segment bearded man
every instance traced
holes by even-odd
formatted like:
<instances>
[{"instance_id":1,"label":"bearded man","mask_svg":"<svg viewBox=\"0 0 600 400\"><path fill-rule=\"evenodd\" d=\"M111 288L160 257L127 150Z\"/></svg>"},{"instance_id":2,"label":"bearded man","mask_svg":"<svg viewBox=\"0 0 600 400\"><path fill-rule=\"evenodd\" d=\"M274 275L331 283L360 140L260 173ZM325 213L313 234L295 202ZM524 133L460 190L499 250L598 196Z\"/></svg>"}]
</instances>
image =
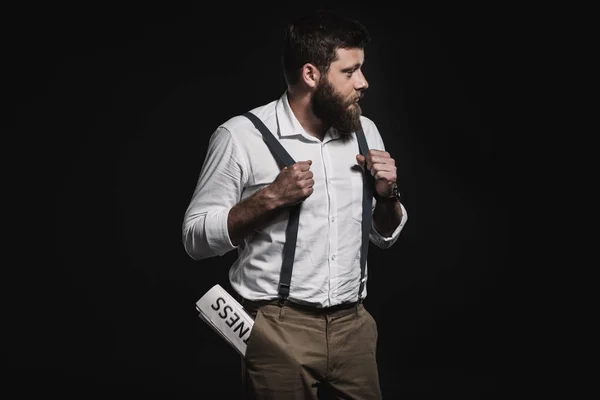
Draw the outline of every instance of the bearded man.
<instances>
[{"instance_id":1,"label":"bearded man","mask_svg":"<svg viewBox=\"0 0 600 400\"><path fill-rule=\"evenodd\" d=\"M298 399L315 398L325 389L336 398L381 399L376 356L377 324L363 303L367 293L366 245L370 242L385 250L394 244L407 220L407 213L398 196L395 161L386 150L381 136L374 122L362 114L359 102L369 85L362 70L369 34L361 23L334 12L316 12L291 22L285 29L282 62L287 88L280 98L250 110L249 115L237 115L220 125L211 136L204 162L183 222L183 245L191 258L201 260L237 250L238 256L229 271L230 284L241 304L256 318L242 362L245 390L248 399ZM292 255L293 270L282 271L287 256L284 251L292 209L299 210ZM258 126L262 123L292 158L293 164L281 165ZM368 151L360 151L360 137L365 138Z\"/></svg>"}]
</instances>

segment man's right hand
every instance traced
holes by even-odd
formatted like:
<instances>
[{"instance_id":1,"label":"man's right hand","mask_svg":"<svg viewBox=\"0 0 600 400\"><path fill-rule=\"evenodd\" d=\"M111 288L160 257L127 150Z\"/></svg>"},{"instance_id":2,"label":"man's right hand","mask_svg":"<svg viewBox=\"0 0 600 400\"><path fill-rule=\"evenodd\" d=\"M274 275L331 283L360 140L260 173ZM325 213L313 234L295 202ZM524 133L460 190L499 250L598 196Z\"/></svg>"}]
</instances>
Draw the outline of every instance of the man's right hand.
<instances>
[{"instance_id":1,"label":"man's right hand","mask_svg":"<svg viewBox=\"0 0 600 400\"><path fill-rule=\"evenodd\" d=\"M231 242L236 246L255 230L260 229L269 223L272 218L280 213L284 207L300 203L312 194L314 184L313 173L309 170L312 161L308 160L295 163L288 167L283 168L273 182L233 206L228 214L227 225Z\"/></svg>"},{"instance_id":2,"label":"man's right hand","mask_svg":"<svg viewBox=\"0 0 600 400\"><path fill-rule=\"evenodd\" d=\"M280 172L275 180L268 187L269 192L279 206L290 206L303 201L310 196L313 192L314 181L313 174L310 170L311 160L300 161L288 167L284 167Z\"/></svg>"}]
</instances>

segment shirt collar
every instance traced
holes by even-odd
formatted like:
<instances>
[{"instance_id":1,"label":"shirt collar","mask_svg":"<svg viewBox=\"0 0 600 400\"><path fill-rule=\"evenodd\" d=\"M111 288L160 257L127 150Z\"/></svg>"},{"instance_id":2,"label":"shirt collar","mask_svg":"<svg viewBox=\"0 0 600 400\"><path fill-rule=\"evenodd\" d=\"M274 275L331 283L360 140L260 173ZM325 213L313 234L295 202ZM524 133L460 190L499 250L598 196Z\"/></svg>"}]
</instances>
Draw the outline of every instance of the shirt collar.
<instances>
[{"instance_id":1,"label":"shirt collar","mask_svg":"<svg viewBox=\"0 0 600 400\"><path fill-rule=\"evenodd\" d=\"M276 104L276 112L280 137L287 137L297 135L308 135L295 116L292 110L287 96L288 92L286 90Z\"/></svg>"}]
</instances>

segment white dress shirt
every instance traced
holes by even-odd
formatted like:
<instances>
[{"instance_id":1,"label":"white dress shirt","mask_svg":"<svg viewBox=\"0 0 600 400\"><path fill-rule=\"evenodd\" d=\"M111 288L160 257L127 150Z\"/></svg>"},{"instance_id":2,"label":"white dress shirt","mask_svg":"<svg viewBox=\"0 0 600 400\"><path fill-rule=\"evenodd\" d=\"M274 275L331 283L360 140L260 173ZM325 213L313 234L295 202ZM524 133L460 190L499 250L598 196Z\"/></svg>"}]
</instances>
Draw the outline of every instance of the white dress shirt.
<instances>
[{"instance_id":1,"label":"white dress shirt","mask_svg":"<svg viewBox=\"0 0 600 400\"><path fill-rule=\"evenodd\" d=\"M289 301L326 307L357 300L360 282L360 265L363 174L357 166L358 143L354 134L347 140L343 140L335 129L329 129L322 141L306 133L292 112L286 92L278 99L251 111L263 121L295 161L313 160L310 169L314 175L314 192L301 204L297 243L290 287ZM233 245L228 234L227 221L229 211L236 204L274 181L281 170L260 133L246 116L236 116L219 126L211 136L206 155L193 196L185 213L183 227L183 241L186 252L195 260L222 255L237 248L238 258L230 268L229 276L232 287L243 297L250 300L277 299L285 232L290 212L283 212L266 227L256 230L238 246ZM403 216L400 224L390 237L384 237L371 226L370 241L381 248L388 248L396 241L407 220L407 212L402 205ZM376 125L369 119L361 115L361 122L369 148L384 150L384 144ZM365 281L362 298L366 298L367 286Z\"/></svg>"}]
</instances>

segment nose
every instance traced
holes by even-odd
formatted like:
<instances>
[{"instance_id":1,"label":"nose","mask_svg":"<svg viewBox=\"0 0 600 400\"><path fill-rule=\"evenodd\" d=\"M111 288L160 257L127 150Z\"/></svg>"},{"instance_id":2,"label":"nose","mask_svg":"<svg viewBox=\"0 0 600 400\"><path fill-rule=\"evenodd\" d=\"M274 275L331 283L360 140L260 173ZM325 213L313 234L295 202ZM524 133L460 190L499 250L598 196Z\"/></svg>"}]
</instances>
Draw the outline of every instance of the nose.
<instances>
[{"instance_id":1,"label":"nose","mask_svg":"<svg viewBox=\"0 0 600 400\"><path fill-rule=\"evenodd\" d=\"M363 70L358 70L357 79L355 83L355 89L361 91L359 90L364 90L368 88L369 86L368 82L365 77L362 71Z\"/></svg>"}]
</instances>

